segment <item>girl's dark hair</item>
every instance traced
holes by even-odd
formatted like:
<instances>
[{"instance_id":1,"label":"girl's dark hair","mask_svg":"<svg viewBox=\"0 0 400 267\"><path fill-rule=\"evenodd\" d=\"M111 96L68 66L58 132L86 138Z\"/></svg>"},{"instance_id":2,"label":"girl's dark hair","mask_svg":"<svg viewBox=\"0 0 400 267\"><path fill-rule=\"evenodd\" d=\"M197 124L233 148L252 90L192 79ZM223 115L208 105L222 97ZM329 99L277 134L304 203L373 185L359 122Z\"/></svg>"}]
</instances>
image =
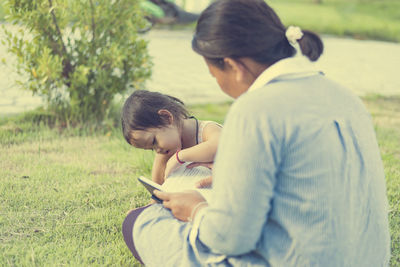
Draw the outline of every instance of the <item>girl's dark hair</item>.
<instances>
[{"instance_id":1,"label":"girl's dark hair","mask_svg":"<svg viewBox=\"0 0 400 267\"><path fill-rule=\"evenodd\" d=\"M148 128L159 128L168 125L168 120L157 112L162 109L168 110L173 115L178 124L183 119L189 117L189 114L185 107L183 102L177 98L156 92L152 92L144 90L137 90L130 95L125 102L123 107L121 116L122 130L124 137L129 144L131 144L131 139L130 135L132 130L144 130Z\"/></svg>"},{"instance_id":2,"label":"girl's dark hair","mask_svg":"<svg viewBox=\"0 0 400 267\"><path fill-rule=\"evenodd\" d=\"M264 0L219 0L211 4L207 9L203 11L198 21L195 34L192 41L192 49L203 56L211 63L223 70L224 64L223 58L229 57L234 58L248 57L259 63L269 65L273 64L282 59L294 56L296 51L286 38L286 28L272 8L267 5ZM307 56L312 61L316 61L323 52L323 44L318 35L310 31L303 30L303 37L298 41L303 55Z\"/></svg>"}]
</instances>

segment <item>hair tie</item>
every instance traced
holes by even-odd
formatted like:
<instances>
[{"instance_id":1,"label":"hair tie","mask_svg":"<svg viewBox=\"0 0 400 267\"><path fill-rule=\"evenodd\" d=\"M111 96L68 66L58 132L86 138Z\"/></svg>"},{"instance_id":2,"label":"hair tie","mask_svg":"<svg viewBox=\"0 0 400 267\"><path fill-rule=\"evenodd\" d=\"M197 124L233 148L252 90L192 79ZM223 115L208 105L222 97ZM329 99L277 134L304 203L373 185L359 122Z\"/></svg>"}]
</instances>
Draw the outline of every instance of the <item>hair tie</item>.
<instances>
[{"instance_id":1,"label":"hair tie","mask_svg":"<svg viewBox=\"0 0 400 267\"><path fill-rule=\"evenodd\" d=\"M300 28L301 27L293 26L289 26L287 29L285 34L287 39L292 46L296 45L298 41L299 40L303 37L303 33Z\"/></svg>"}]
</instances>

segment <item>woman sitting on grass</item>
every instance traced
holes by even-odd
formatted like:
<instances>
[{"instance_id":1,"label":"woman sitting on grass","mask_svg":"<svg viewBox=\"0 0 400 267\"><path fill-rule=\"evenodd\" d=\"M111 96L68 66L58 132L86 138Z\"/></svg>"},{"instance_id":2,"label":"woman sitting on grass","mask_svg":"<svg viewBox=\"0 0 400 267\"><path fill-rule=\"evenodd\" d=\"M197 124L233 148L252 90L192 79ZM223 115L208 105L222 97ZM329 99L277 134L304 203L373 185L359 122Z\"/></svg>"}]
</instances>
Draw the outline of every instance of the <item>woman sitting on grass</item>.
<instances>
[{"instance_id":1,"label":"woman sitting on grass","mask_svg":"<svg viewBox=\"0 0 400 267\"><path fill-rule=\"evenodd\" d=\"M288 267L307 266L342 267L389 266L390 250L387 202L383 167L370 116L360 100L345 88L323 76L310 62L318 59L323 49L322 41L316 34L296 27L284 27L276 13L262 0L220 0L212 3L200 16L192 43L193 49L204 58L209 69L223 91L236 99L226 116L213 169L213 185L208 203L197 191L174 193L155 191L155 195L163 200L163 204L156 204L134 210L125 219L123 230L128 246L137 258L149 266L269 266Z\"/></svg>"}]
</instances>

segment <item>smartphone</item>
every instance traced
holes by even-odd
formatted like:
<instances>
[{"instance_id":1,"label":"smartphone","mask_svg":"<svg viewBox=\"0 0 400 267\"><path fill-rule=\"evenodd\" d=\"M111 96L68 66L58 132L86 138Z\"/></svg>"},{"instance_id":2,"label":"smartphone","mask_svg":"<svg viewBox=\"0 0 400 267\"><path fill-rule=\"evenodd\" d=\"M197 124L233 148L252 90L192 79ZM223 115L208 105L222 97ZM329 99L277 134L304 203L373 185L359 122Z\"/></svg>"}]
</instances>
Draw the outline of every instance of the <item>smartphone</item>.
<instances>
[{"instance_id":1,"label":"smartphone","mask_svg":"<svg viewBox=\"0 0 400 267\"><path fill-rule=\"evenodd\" d=\"M163 191L160 185L147 178L143 176L139 176L141 177L138 177L139 182L141 182L144 186L150 193L151 194L151 198L155 200L156 202L160 203L164 202L163 201L154 195L153 192L155 190Z\"/></svg>"}]
</instances>

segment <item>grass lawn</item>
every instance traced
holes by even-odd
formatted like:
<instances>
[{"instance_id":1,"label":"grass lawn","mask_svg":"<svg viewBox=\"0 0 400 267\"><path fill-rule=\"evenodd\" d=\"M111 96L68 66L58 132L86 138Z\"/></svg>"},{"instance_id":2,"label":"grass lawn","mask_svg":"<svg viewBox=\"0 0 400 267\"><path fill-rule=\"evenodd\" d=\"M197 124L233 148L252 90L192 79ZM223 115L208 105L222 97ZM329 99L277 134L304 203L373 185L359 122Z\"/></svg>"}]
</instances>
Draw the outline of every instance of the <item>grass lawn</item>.
<instances>
[{"instance_id":1,"label":"grass lawn","mask_svg":"<svg viewBox=\"0 0 400 267\"><path fill-rule=\"evenodd\" d=\"M152 152L133 149L124 142L119 129L97 133L86 131L49 129L45 125L32 127L30 120L11 118L0 121L0 266L57 266L120 265L125 266L137 265L124 243L121 231L121 225L127 210L146 204L150 197L134 178L141 174L150 175ZM386 98L374 96L364 99L368 109L372 112L385 166L390 207L390 222L393 255L391 266L399 266L400 260L400 98ZM199 119L211 119L222 122L229 105L210 104L189 107Z\"/></svg>"},{"instance_id":2,"label":"grass lawn","mask_svg":"<svg viewBox=\"0 0 400 267\"><path fill-rule=\"evenodd\" d=\"M372 96L364 98L364 101L372 115L377 135L385 170L388 198L390 207L389 210L389 216L391 236L391 243L392 253L391 266L396 267L400 266L400 97L384 97Z\"/></svg>"},{"instance_id":3,"label":"grass lawn","mask_svg":"<svg viewBox=\"0 0 400 267\"><path fill-rule=\"evenodd\" d=\"M348 36L360 39L373 39L400 42L400 1L392 0L383 0L379 1L371 0L358 1L354 0L322 0L323 4L315 4L313 0L286 0L282 1L278 0L267 0L282 19L285 25L297 25L302 28L312 30L320 33L341 36Z\"/></svg>"}]
</instances>

